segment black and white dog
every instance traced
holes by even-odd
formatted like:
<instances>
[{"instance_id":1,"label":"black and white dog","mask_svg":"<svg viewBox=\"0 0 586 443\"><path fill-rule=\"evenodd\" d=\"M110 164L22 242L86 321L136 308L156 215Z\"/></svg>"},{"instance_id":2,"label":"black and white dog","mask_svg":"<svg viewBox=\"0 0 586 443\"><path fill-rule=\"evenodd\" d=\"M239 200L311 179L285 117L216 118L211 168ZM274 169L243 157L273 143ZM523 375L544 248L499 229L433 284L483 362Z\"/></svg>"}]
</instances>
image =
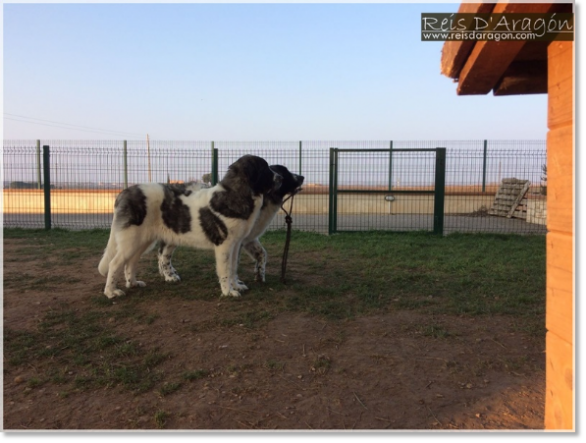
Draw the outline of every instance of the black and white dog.
<instances>
[{"instance_id":1,"label":"black and white dog","mask_svg":"<svg viewBox=\"0 0 586 443\"><path fill-rule=\"evenodd\" d=\"M216 269L223 295L238 297L245 287L237 282L237 270L239 251L243 240L248 237L259 217L264 200L264 195L274 192L281 187L283 177L271 169L265 160L257 156L245 155L232 164L224 177L216 186L207 189L198 184L179 185L167 184L144 184L132 186L124 190L117 196L114 207L114 215L109 240L98 268L101 275L107 276L104 294L110 298L124 295L123 291L116 288L116 280L123 267L126 280L126 287L145 286L144 282L136 280L137 263L144 252L157 241L175 245L184 245L202 249L211 249L215 251Z\"/></svg>"},{"instance_id":2,"label":"black and white dog","mask_svg":"<svg viewBox=\"0 0 586 443\"><path fill-rule=\"evenodd\" d=\"M255 262L255 280L261 282L265 282L265 272L267 260L267 252L260 243L259 239L272 221L282 205L284 199L288 196L299 192L304 180L303 176L291 173L285 166L279 165L271 165L270 169L282 176L282 185L278 188L274 188L265 194L259 217L249 233L242 241L242 247L245 251ZM171 260L173 253L178 246L175 244L160 242L158 252L159 271L166 281L180 281L180 277L172 265ZM236 278L235 285L243 290L248 288ZM240 250L238 255L237 264L239 261Z\"/></svg>"}]
</instances>

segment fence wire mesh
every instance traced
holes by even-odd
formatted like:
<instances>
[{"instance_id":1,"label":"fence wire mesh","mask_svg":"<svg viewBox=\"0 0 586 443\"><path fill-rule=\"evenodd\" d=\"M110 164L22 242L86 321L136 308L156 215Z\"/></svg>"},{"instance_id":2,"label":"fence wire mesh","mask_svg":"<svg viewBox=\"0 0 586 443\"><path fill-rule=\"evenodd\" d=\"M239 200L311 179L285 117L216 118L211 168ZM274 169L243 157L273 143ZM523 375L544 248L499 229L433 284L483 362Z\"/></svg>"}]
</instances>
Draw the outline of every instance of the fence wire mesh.
<instances>
[{"instance_id":1,"label":"fence wire mesh","mask_svg":"<svg viewBox=\"0 0 586 443\"><path fill-rule=\"evenodd\" d=\"M121 141L3 140L3 223L5 227L44 228L43 159L41 146L50 146L51 226L72 229L110 228L114 199L125 186L147 182L184 182L193 180L210 183L214 167L220 180L231 163L247 153L264 157L269 164L280 164L305 177L304 190L294 199L294 229L327 233L329 221L330 147L339 149L337 222L339 230L432 230L434 195L426 192L434 189L435 153L430 151L404 151L408 149L425 149L446 148L446 172L444 232L545 233L546 149L544 140L522 141L441 141L280 141L268 142L198 141ZM518 208L522 218L494 216L490 213L503 180L508 178L530 181L530 188ZM283 215L279 213L268 229L281 229L285 227ZM218 151L217 164L214 164L212 147Z\"/></svg>"},{"instance_id":2,"label":"fence wire mesh","mask_svg":"<svg viewBox=\"0 0 586 443\"><path fill-rule=\"evenodd\" d=\"M340 149L337 156L337 189L338 195L336 225L338 231L377 230L391 230L395 231L414 230L433 230L434 224L434 188L436 151L388 150L348 150Z\"/></svg>"}]
</instances>

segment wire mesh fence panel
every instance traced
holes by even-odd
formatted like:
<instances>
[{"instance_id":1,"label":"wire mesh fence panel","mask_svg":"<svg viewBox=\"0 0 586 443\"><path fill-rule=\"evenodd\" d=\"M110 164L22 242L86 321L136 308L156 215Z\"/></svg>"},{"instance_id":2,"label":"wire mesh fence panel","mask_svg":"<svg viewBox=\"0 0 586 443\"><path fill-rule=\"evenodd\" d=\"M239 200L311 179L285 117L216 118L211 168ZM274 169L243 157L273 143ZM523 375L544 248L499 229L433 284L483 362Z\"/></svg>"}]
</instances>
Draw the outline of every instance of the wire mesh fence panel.
<instances>
[{"instance_id":1,"label":"wire mesh fence panel","mask_svg":"<svg viewBox=\"0 0 586 443\"><path fill-rule=\"evenodd\" d=\"M158 183L171 183L195 181L210 183L212 162L211 142L205 141L150 141L147 145L147 141L128 141L128 184L133 184L153 182Z\"/></svg>"},{"instance_id":2,"label":"wire mesh fence panel","mask_svg":"<svg viewBox=\"0 0 586 443\"><path fill-rule=\"evenodd\" d=\"M44 226L43 162L42 146L50 145L51 209L51 225L71 229L110 228L115 195L125 187L136 183L197 181L211 183L213 164L212 145L218 152L218 179L222 178L229 165L245 154L254 154L265 158L269 164L279 164L305 177L303 191L294 200L294 229L327 233L330 213L330 148L338 148L341 158L338 176L338 227L342 230L388 229L395 230L432 230L434 195L420 192L434 189L434 152L414 154L403 150L446 148L445 204L444 232L545 233L546 195L546 145L544 140L510 141L471 140L377 141L272 141L267 142L207 141L183 141L33 140L3 140L3 222L6 227L40 228ZM514 179L522 183L529 182L528 189L510 217L492 215L491 210L504 187L503 180ZM283 229L285 225L282 212L273 221L268 229ZM369 191L389 191L376 194Z\"/></svg>"},{"instance_id":3,"label":"wire mesh fence panel","mask_svg":"<svg viewBox=\"0 0 586 443\"><path fill-rule=\"evenodd\" d=\"M338 230L433 230L434 202L433 194L435 177L435 151L373 150L348 151L340 149L337 155L337 174L336 181L337 203L336 224Z\"/></svg>"},{"instance_id":4,"label":"wire mesh fence panel","mask_svg":"<svg viewBox=\"0 0 586 443\"><path fill-rule=\"evenodd\" d=\"M37 147L36 141L16 140L4 141L3 154L3 211L4 227L40 228L44 226L44 208L43 179L41 174L42 164L41 151Z\"/></svg>"},{"instance_id":5,"label":"wire mesh fence panel","mask_svg":"<svg viewBox=\"0 0 586 443\"><path fill-rule=\"evenodd\" d=\"M328 208L329 200L327 182L329 167L329 154L327 150L320 150L305 148L303 150L301 173L304 177L303 189L295 198L293 210L293 228L322 233L327 233L328 221Z\"/></svg>"},{"instance_id":6,"label":"wire mesh fence panel","mask_svg":"<svg viewBox=\"0 0 586 443\"><path fill-rule=\"evenodd\" d=\"M111 226L114 198L122 188L123 178L123 164L122 160L123 148L122 142L105 140L95 141L83 141L43 141L43 145L48 145L50 149L51 185L51 220L52 226L66 229L87 228L107 228Z\"/></svg>"},{"instance_id":7,"label":"wire mesh fence panel","mask_svg":"<svg viewBox=\"0 0 586 443\"><path fill-rule=\"evenodd\" d=\"M469 232L486 232L545 233L545 212L538 220L533 216L537 206L543 206L544 194L543 168L546 163L545 143L533 142L522 150L498 149L488 147L485 156L483 150L450 150L446 162L447 184L446 188L445 225L446 232L464 231ZM514 217L506 218L495 216L489 213L503 184L503 179L514 179L530 182L530 187L521 202L521 218Z\"/></svg>"}]
</instances>

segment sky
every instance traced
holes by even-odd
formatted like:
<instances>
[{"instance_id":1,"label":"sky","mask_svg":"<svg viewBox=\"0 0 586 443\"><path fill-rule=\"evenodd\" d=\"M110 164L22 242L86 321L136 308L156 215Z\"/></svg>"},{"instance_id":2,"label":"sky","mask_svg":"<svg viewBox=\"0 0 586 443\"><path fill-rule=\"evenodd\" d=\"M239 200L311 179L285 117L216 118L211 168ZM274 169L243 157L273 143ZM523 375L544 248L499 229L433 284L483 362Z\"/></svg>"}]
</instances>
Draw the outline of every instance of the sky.
<instances>
[{"instance_id":1,"label":"sky","mask_svg":"<svg viewBox=\"0 0 586 443\"><path fill-rule=\"evenodd\" d=\"M440 73L441 42L422 42L419 35L421 12L455 12L460 4L455 3L317 4L3 4L3 139L144 139L147 133L152 140L376 140L545 139L547 128L547 94L508 97L456 95L457 84Z\"/></svg>"}]
</instances>

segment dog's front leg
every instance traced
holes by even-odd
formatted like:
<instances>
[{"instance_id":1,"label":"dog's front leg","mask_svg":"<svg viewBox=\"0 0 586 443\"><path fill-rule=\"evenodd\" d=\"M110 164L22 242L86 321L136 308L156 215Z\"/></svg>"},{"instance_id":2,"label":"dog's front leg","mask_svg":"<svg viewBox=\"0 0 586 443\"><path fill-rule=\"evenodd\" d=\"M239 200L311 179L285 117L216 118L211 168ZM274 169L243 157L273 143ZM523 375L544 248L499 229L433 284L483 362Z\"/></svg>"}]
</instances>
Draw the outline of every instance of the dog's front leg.
<instances>
[{"instance_id":1,"label":"dog's front leg","mask_svg":"<svg viewBox=\"0 0 586 443\"><path fill-rule=\"evenodd\" d=\"M260 282L265 282L265 273L267 258L267 254L266 250L262 247L261 243L257 239L243 246L247 253L255 262L255 266L254 270L255 276L255 281Z\"/></svg>"},{"instance_id":2,"label":"dog's front leg","mask_svg":"<svg viewBox=\"0 0 586 443\"><path fill-rule=\"evenodd\" d=\"M238 277L238 269L240 260L240 256L242 247L242 243L239 243L234 249L235 252L232 255L233 259L232 260L232 273L233 277L232 284L235 289L239 291L245 291L249 289Z\"/></svg>"},{"instance_id":3,"label":"dog's front leg","mask_svg":"<svg viewBox=\"0 0 586 443\"><path fill-rule=\"evenodd\" d=\"M240 293L237 289L233 287L233 255L235 254L234 245L225 245L225 243L215 248L216 268L223 296L227 296L240 297Z\"/></svg>"}]
</instances>

